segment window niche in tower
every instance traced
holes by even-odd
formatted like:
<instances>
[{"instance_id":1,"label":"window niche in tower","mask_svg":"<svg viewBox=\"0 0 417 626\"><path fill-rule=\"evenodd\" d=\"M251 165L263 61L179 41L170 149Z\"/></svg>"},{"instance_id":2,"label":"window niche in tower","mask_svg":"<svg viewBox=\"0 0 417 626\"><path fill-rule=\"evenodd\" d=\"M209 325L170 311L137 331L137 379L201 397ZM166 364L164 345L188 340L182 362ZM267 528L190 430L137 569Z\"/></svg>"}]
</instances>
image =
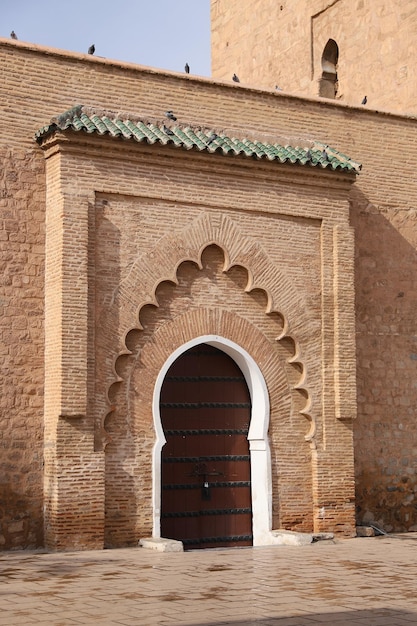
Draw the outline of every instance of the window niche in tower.
<instances>
[{"instance_id":1,"label":"window niche in tower","mask_svg":"<svg viewBox=\"0 0 417 626\"><path fill-rule=\"evenodd\" d=\"M321 60L322 72L321 78L319 80L319 96L332 99L336 98L338 87L337 69L339 53L339 49L337 44L333 39L329 39L324 48Z\"/></svg>"}]
</instances>

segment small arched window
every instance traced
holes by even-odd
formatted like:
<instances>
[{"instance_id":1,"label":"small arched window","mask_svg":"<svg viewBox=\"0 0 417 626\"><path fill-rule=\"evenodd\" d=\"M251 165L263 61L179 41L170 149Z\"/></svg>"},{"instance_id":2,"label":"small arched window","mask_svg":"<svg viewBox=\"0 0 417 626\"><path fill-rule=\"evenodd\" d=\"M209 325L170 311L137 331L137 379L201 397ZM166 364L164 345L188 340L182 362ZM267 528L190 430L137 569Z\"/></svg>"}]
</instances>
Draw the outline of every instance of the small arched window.
<instances>
[{"instance_id":1,"label":"small arched window","mask_svg":"<svg viewBox=\"0 0 417 626\"><path fill-rule=\"evenodd\" d=\"M337 69L339 54L339 49L337 44L333 39L329 39L324 49L321 60L322 74L319 83L319 96L322 97L335 99L338 89Z\"/></svg>"}]
</instances>

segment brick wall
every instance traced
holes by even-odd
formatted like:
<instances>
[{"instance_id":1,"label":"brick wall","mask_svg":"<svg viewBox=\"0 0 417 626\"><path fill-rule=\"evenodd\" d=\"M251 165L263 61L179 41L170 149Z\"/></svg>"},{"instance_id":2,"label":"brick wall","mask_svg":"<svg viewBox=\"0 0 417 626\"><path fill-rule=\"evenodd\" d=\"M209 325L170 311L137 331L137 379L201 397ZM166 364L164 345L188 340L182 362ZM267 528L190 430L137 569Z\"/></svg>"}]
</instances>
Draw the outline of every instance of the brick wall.
<instances>
[{"instance_id":1,"label":"brick wall","mask_svg":"<svg viewBox=\"0 0 417 626\"><path fill-rule=\"evenodd\" d=\"M355 228L356 322L358 365L358 419L354 425L356 488L359 521L371 518L397 530L410 529L417 523L414 502L416 455L409 433L413 426L413 408L416 404L415 365L416 186L414 181L416 125L412 119L247 88L119 64L102 59L42 49L19 42L0 41L0 52L3 80L0 96L2 122L1 143L6 183L2 199L2 254L4 289L3 363L2 418L5 424L2 440L4 511L1 526L3 547L35 545L42 541L43 331L43 244L45 197L44 158L32 135L54 115L78 103L114 110L127 110L143 118L162 119L163 110L174 109L180 121L263 139L322 140L363 163L363 170L350 193L350 221ZM141 147L126 160L118 157L126 152L122 142L93 138L88 144L91 170L80 163L86 146L68 151L64 165L52 156L48 161L49 220L58 219L47 274L49 296L46 380L50 394L46 400L46 485L48 494L61 497L54 481L58 433L65 442L64 428L58 419L61 408L80 415L72 424L88 447L79 451L79 464L104 476L102 453L103 421L108 414L108 429L121 428L118 414L110 415L105 391L94 371L95 355L78 348L67 356L87 398L80 409L67 381L63 386L59 348L63 306L68 307L66 320L77 303L55 289L57 268L62 274L63 246L76 245L78 240L65 239L58 223L65 210L76 226L78 214L93 228L99 227L110 242L118 243L118 230L107 217L111 207L120 204L121 212L132 204L131 196L139 197L151 244L164 235L160 216L169 215L180 226L186 215L178 211L178 185L188 171L182 202L195 216L211 200L212 211L225 206L252 232L251 209L256 213L260 231L272 213L292 214L291 222L297 224L311 204L312 180L308 176L283 194L283 184L271 184L263 165L239 163L239 167L249 167L269 184L254 187L249 174L236 180L233 161L216 156L216 177L204 169L205 159L188 152L173 160L170 150ZM320 489L335 477L334 454L340 458L340 449L351 450L351 393L342 392L335 403L338 386L333 369L333 355L344 380L343 353L333 354L332 340L326 349L329 366L319 377L336 382L326 391L329 421L318 421L317 450L300 456L300 463L312 463L316 470L311 476L313 499L326 505L329 499ZM317 244L305 246L298 271L290 249L276 241L286 242L284 219L280 238L267 231L264 246L275 263L284 260L290 279L297 282L303 271L314 272ZM329 183L323 171L318 178L324 182L318 204L316 181L314 209L347 232L343 185L327 192ZM353 481L349 451L338 468L339 476L347 476L331 489L340 493L330 521L321 522L319 506L315 512L317 525L334 524L340 509L340 527L351 514ZM80 292L90 310L100 305L100 285L120 278L104 274L114 246L96 248L101 272L85 291L69 261L67 279ZM342 253L337 270L326 279L326 291L309 299L306 311L332 310L335 287L350 270ZM90 511L79 511L79 529L90 516L104 516L100 503L105 487L98 485ZM101 544L105 532L122 542L117 526L108 520L106 532L103 525L91 529L91 546ZM352 328L343 323L343 309L337 326L341 345L349 353ZM336 235L324 228L320 245L332 252ZM102 364L110 368L123 346L121 337ZM135 246L127 240L121 246L127 267ZM287 515L297 527L296 515L281 509L275 514L278 521ZM60 546L55 529L46 528L49 543ZM77 472L76 465L62 470L70 484ZM96 326L81 329L85 340L94 338ZM89 238L79 245L83 255L93 244ZM116 388L110 388L110 400L121 392ZM333 421L337 412L348 421ZM180 169L171 172L172 163L181 163ZM105 348L105 341L96 343L98 351ZM125 226L134 213L126 211ZM66 389L67 404L58 389ZM50 503L46 516L55 515ZM286 455L283 449L274 466ZM308 374L318 377L313 366ZM148 432L144 445L151 446ZM138 520L141 531L149 530ZM114 455L110 443L108 459ZM10 283L21 279L22 286Z\"/></svg>"},{"instance_id":2,"label":"brick wall","mask_svg":"<svg viewBox=\"0 0 417 626\"><path fill-rule=\"evenodd\" d=\"M416 113L416 74L414 44L417 33L417 9L414 0L397 0L388 3L384 0L268 0L212 0L212 76L218 79L230 81L235 72L243 84L274 90L276 85L285 91L306 96L319 96L319 80L323 73L322 56L327 42L331 39L337 43L339 50L337 73L338 83L337 98L346 103L358 106L366 94L370 108L401 112Z\"/></svg>"},{"instance_id":3,"label":"brick wall","mask_svg":"<svg viewBox=\"0 0 417 626\"><path fill-rule=\"evenodd\" d=\"M44 308L43 297L44 275L44 211L45 182L41 155L17 148L9 148L7 141L2 143L0 150L0 262L1 271L0 312L0 382L1 429L0 437L0 548L13 548L39 545L43 542L42 521L43 373L43 328Z\"/></svg>"}]
</instances>

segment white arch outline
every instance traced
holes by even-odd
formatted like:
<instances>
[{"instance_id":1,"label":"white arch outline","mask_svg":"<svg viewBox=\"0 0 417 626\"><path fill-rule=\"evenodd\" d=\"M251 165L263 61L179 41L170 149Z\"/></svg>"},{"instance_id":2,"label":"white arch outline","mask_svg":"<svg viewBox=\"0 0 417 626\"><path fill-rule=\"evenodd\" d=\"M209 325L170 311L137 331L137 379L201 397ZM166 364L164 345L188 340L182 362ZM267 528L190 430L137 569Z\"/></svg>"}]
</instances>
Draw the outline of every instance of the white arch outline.
<instances>
[{"instance_id":1,"label":"white arch outline","mask_svg":"<svg viewBox=\"0 0 417 626\"><path fill-rule=\"evenodd\" d=\"M155 383L152 406L156 440L153 451L152 464L153 489L152 496L153 520L153 537L160 538L161 480L161 454L162 448L166 441L162 426L159 407L161 388L168 370L175 360L187 350L202 343L206 343L219 349L227 354L237 363L245 378L250 393L252 408L248 438L250 450L253 546L270 545L275 542L271 533L272 519L272 488L270 451L268 439L268 431L270 411L269 396L265 380L258 366L249 353L236 343L218 335L202 335L185 343L173 352L165 362L159 373Z\"/></svg>"}]
</instances>

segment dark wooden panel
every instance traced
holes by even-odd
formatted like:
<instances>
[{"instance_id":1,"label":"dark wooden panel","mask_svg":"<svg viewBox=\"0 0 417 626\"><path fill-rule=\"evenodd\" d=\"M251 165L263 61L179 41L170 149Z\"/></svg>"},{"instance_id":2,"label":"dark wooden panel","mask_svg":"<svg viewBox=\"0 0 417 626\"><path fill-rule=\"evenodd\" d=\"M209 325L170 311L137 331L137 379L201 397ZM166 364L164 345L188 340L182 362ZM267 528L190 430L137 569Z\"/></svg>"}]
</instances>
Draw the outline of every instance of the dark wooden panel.
<instances>
[{"instance_id":1,"label":"dark wooden panel","mask_svg":"<svg viewBox=\"0 0 417 626\"><path fill-rule=\"evenodd\" d=\"M210 450L210 455L247 455L248 451L248 447L247 436L239 434L238 435L207 434L203 435L172 435L168 436L164 458L167 459L171 457L174 458L201 456L205 455L206 450Z\"/></svg>"},{"instance_id":2,"label":"dark wooden panel","mask_svg":"<svg viewBox=\"0 0 417 626\"><path fill-rule=\"evenodd\" d=\"M186 549L220 546L251 545L251 532L252 524L250 478L250 461L247 437L250 417L250 397L245 380L236 364L228 355L213 347L202 344L181 356L171 367L162 388L161 397L161 419L167 441L162 453L162 488L161 535L182 540Z\"/></svg>"}]
</instances>

